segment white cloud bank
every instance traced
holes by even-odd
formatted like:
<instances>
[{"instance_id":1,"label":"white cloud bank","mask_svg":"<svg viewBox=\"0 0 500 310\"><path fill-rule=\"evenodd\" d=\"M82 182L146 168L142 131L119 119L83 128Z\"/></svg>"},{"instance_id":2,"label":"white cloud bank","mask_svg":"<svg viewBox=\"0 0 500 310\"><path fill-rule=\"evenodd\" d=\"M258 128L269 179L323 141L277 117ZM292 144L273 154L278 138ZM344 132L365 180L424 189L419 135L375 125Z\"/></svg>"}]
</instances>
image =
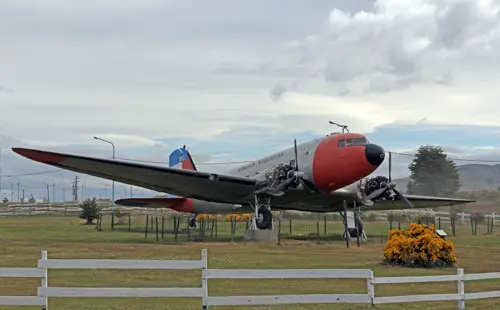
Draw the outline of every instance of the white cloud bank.
<instances>
[{"instance_id":1,"label":"white cloud bank","mask_svg":"<svg viewBox=\"0 0 500 310\"><path fill-rule=\"evenodd\" d=\"M1 112L0 134L31 146L108 156L110 147L91 139L95 135L113 140L122 152L130 147L141 148L153 156L175 147L158 141L168 138L196 138L206 141L217 140L221 134L247 126L263 136L258 142L266 146L272 132L282 132L285 145L295 133L306 131L322 134L332 131L328 119L349 125L351 130L368 133L380 126L395 123L414 124L425 118L425 124L469 124L498 126L500 122L499 91L500 39L500 1L470 0L381 0L373 3L367 0L323 1L209 1L87 1L69 4L65 1L25 1L5 0L0 3L0 103ZM12 171L33 171L42 167L15 161L9 164ZM233 136L233 140L244 140L247 133ZM491 147L497 147L495 134Z\"/></svg>"}]
</instances>

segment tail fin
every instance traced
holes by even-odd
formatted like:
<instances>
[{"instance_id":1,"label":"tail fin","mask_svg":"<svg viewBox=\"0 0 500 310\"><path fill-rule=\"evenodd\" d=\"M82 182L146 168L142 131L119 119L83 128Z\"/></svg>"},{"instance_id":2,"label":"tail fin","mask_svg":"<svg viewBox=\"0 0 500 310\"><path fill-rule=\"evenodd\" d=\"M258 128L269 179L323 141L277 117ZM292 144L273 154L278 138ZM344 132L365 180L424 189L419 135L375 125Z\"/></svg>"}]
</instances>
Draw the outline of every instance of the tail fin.
<instances>
[{"instance_id":1,"label":"tail fin","mask_svg":"<svg viewBox=\"0 0 500 310\"><path fill-rule=\"evenodd\" d=\"M169 167L180 169L187 170L197 171L196 167L192 158L189 152L184 145L182 148L176 149L170 154L169 159Z\"/></svg>"}]
</instances>

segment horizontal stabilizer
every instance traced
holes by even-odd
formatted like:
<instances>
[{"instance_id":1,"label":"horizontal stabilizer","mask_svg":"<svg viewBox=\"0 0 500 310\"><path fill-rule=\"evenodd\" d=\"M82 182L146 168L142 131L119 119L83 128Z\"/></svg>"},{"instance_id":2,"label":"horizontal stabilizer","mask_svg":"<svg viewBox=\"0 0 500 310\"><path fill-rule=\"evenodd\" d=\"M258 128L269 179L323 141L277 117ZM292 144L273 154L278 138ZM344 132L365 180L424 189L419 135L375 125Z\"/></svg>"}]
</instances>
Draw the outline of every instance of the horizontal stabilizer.
<instances>
[{"instance_id":1,"label":"horizontal stabilizer","mask_svg":"<svg viewBox=\"0 0 500 310\"><path fill-rule=\"evenodd\" d=\"M129 198L116 200L116 204L126 207L131 207L154 208L169 208L179 212L184 212L193 213L193 205L192 200L188 198L174 197L154 197L152 198Z\"/></svg>"}]
</instances>

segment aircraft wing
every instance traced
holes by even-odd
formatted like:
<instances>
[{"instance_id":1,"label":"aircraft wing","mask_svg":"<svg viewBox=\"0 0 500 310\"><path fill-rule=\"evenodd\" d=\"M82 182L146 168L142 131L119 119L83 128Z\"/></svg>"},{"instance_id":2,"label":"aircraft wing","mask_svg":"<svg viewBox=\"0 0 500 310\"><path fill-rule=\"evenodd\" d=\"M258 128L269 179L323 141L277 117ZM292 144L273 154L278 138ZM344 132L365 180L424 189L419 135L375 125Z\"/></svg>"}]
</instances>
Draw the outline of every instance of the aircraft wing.
<instances>
[{"instance_id":1,"label":"aircraft wing","mask_svg":"<svg viewBox=\"0 0 500 310\"><path fill-rule=\"evenodd\" d=\"M195 171L170 168L97 158L22 148L12 148L14 152L31 160L64 169L122 183L141 187L160 192L167 193L188 198L194 198L209 201L236 203L244 202L251 198L255 189L256 180L254 179Z\"/></svg>"},{"instance_id":2,"label":"aircraft wing","mask_svg":"<svg viewBox=\"0 0 500 310\"><path fill-rule=\"evenodd\" d=\"M473 200L461 199L453 198L439 197L427 196L413 195L403 194L412 204L414 209L429 208L433 208L447 206L457 205L476 202ZM362 206L361 208L362 210L371 211L394 210L403 209L409 209L407 205L403 201L399 200L379 200L371 206Z\"/></svg>"}]
</instances>

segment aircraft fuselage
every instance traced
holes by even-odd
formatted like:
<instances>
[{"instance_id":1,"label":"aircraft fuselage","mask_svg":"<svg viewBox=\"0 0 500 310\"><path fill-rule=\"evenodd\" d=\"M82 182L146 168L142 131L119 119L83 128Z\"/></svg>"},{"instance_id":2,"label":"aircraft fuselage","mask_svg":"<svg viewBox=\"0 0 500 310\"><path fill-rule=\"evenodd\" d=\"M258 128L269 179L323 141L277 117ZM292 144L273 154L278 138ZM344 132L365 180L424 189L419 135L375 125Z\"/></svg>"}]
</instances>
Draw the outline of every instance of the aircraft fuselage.
<instances>
[{"instance_id":1,"label":"aircraft fuselage","mask_svg":"<svg viewBox=\"0 0 500 310\"><path fill-rule=\"evenodd\" d=\"M304 177L310 181L322 191L313 194L303 187L287 191L285 195L272 197L272 205L275 210L283 209L319 212L331 212L341 208L343 200L353 201L357 199L357 192L355 183L375 171L385 158L384 150L380 146L369 143L363 135L354 133L345 133L341 134L334 134L319 138L297 145L298 169L304 173ZM265 179L265 171L281 165L288 165L295 166L295 149L291 147L232 169L225 173L229 175L250 178ZM206 213L250 212L252 209L250 205L243 202L239 205L235 204L219 203L193 199L186 204L185 212ZM347 190L333 195L331 193L343 188ZM254 197L248 197L249 202Z\"/></svg>"}]
</instances>

